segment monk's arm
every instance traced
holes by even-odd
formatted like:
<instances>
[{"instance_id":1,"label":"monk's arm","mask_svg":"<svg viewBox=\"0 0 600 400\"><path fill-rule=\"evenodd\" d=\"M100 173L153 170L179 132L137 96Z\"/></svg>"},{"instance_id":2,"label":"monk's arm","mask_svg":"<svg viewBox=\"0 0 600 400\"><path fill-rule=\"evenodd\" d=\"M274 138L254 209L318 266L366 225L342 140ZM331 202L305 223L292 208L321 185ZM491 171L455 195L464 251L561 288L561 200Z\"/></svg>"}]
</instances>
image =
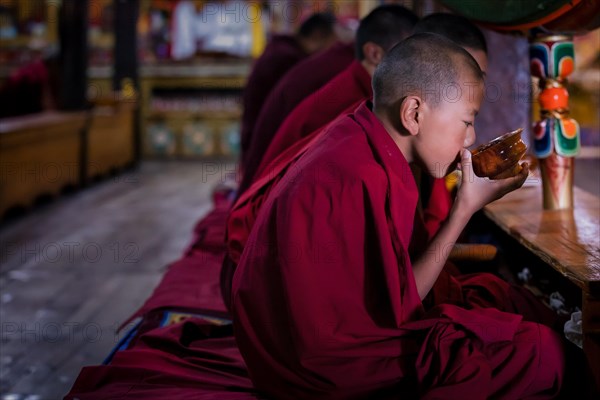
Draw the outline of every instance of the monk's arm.
<instances>
[{"instance_id":1,"label":"monk's arm","mask_svg":"<svg viewBox=\"0 0 600 400\"><path fill-rule=\"evenodd\" d=\"M421 299L425 297L432 287L446 262L449 254L457 239L473 214L487 204L522 186L529 172L528 164L523 164L523 169L517 176L501 180L492 181L486 178L479 178L473 172L471 164L471 153L467 150L463 150L461 157L461 166L463 177L455 202L450 212L448 219L435 236L424 253L413 265L413 271L418 292Z\"/></svg>"},{"instance_id":2,"label":"monk's arm","mask_svg":"<svg viewBox=\"0 0 600 400\"><path fill-rule=\"evenodd\" d=\"M413 271L419 296L422 300L428 294L439 275L447 260L450 250L453 246L472 215L469 211L461 207L453 207L446 222L442 226L429 245L427 249L413 265Z\"/></svg>"}]
</instances>

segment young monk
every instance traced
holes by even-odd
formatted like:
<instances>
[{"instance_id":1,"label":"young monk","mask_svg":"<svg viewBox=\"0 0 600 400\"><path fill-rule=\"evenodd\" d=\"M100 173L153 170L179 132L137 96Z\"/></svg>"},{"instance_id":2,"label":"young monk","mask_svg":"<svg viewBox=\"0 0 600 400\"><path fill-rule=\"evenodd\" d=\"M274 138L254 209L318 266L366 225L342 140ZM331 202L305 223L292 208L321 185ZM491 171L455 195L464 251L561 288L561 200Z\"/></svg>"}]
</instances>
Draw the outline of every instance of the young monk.
<instances>
[{"instance_id":1,"label":"young monk","mask_svg":"<svg viewBox=\"0 0 600 400\"><path fill-rule=\"evenodd\" d=\"M296 35L276 35L271 38L263 53L256 61L248 78L243 95L243 112L241 128L241 139L243 152L247 150L259 112L269 93L288 70L308 55L318 52L332 45L336 39L334 27L336 22L335 17L329 13L316 13L308 18L300 27Z\"/></svg>"},{"instance_id":2,"label":"young monk","mask_svg":"<svg viewBox=\"0 0 600 400\"><path fill-rule=\"evenodd\" d=\"M362 21L357 33L357 54L361 65L365 68L360 68L362 74L352 73L358 70L356 61L344 72L298 105L282 124L269 146L253 179L268 172L274 161L282 152L304 137L318 134L326 124L334 120L339 114L353 111L361 101L372 97L370 79L376 66L388 48L379 46L373 41L373 35L382 35L386 30L386 26L382 24L391 10L397 10L400 19L404 9L399 6L395 8L379 7ZM485 73L487 66L487 47L485 38L479 28L464 17L446 13L437 13L424 17L421 21L414 20L414 33L430 32L439 34L457 43L471 54ZM425 195L424 202L424 228L430 237L436 232L440 224L447 216L451 202L450 196L446 189L444 180L432 181L424 178ZM251 178L247 172L240 187L244 190L250 185L245 181ZM388 19L391 31L393 25L402 26L398 21ZM361 84L367 76L368 71L368 84ZM351 90L356 86L365 90Z\"/></svg>"},{"instance_id":3,"label":"young monk","mask_svg":"<svg viewBox=\"0 0 600 400\"><path fill-rule=\"evenodd\" d=\"M361 21L357 31L355 43L356 59L343 71L323 87L303 100L283 121L283 125L268 129L260 128L257 132L261 140L254 140L247 156L255 161L245 168L242 181L237 189L240 194L247 189L257 176L258 166L264 164L265 153L274 146L277 154L282 150L281 146L271 144L274 138L284 136L291 141L306 135L330 122L342 112L356 103L372 96L371 77L375 68L387 50L410 35L419 18L413 12L399 5L385 5L376 8ZM273 155L267 157L272 161ZM266 115L271 120L272 116Z\"/></svg>"},{"instance_id":4,"label":"young monk","mask_svg":"<svg viewBox=\"0 0 600 400\"><path fill-rule=\"evenodd\" d=\"M235 336L255 387L273 398L434 398L504 399L554 397L562 386L563 358L559 337L545 326L523 321L520 316L488 308L468 310L452 305L439 305L425 313L421 302L433 285L445 263L446 253L437 250L453 244L472 214L486 204L521 186L529 172L526 165L518 176L496 182L474 176L470 163L470 153L464 149L475 141L473 122L483 95L483 74L475 60L459 46L435 34L418 34L394 47L377 67L373 80L374 103L364 102L355 112L336 121L314 146L310 147L272 192L258 216L234 279L233 300ZM435 178L441 178L455 166L459 156L464 178L449 217L421 258L412 263L407 252L418 194L408 163L415 162ZM459 98L449 99L443 95L449 86L462 89Z\"/></svg>"},{"instance_id":5,"label":"young monk","mask_svg":"<svg viewBox=\"0 0 600 400\"><path fill-rule=\"evenodd\" d=\"M252 186L245 189L251 174L246 174L228 221L228 236L229 258L223 263L221 288L225 303L229 308L231 293L231 286L234 270L262 202L281 175L301 154L300 150L322 133L326 124L334 120L338 115L352 112L364 100L372 98L371 76L387 50L398 41L406 37L407 28L412 27L420 32L429 29L450 39L464 48L474 57L484 72L487 66L487 48L484 36L478 28L464 17L442 13L429 15L414 25L416 18L411 12L400 6L383 6L377 8L361 21L357 34L356 45L358 58L343 72L314 94L305 99L289 116L278 131L262 162ZM416 216L418 223L413 230L413 242L410 251L422 251L424 245L439 228L441 222L446 219L452 202L443 179L434 179L424 176L420 191L426 194L422 200L421 215ZM455 298L455 295L442 296L449 286L459 291L457 283L446 280L435 293L436 298ZM309 134L309 129L318 128ZM257 179L262 182L254 184Z\"/></svg>"},{"instance_id":6,"label":"young monk","mask_svg":"<svg viewBox=\"0 0 600 400\"><path fill-rule=\"evenodd\" d=\"M345 110L351 111L363 100L372 97L371 77L375 68L387 50L410 34L418 19L410 10L398 5L379 6L361 20L356 36L355 46L356 58L350 65L322 88L306 98L293 110L276 135L287 137L301 136L293 133L324 126ZM238 188L238 201L249 188L256 178L261 175L265 162L260 162L271 139L269 132L276 133L271 129L265 129L264 123L260 122L260 131L254 141L248 156L252 160L246 164L242 180ZM230 235L229 240L233 247L232 259L226 256L223 264L221 276L221 289L225 303L229 308L233 274L247 236L251 223L247 223L242 226L229 228ZM273 161L274 157L268 156L268 161ZM254 217L249 217L253 223Z\"/></svg>"}]
</instances>

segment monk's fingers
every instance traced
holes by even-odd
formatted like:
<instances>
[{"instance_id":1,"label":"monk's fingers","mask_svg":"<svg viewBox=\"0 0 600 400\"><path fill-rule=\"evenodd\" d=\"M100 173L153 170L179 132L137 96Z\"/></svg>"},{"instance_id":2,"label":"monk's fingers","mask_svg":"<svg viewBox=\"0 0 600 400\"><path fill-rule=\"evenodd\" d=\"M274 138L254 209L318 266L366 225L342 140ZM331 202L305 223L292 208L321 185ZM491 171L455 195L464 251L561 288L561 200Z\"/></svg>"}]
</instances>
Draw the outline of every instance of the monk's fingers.
<instances>
[{"instance_id":1,"label":"monk's fingers","mask_svg":"<svg viewBox=\"0 0 600 400\"><path fill-rule=\"evenodd\" d=\"M515 187L515 189L521 187L527 178L529 174L529 163L525 162L521 164L521 169L519 173L515 176L511 178L508 178L513 180L513 184Z\"/></svg>"},{"instance_id":2,"label":"monk's fingers","mask_svg":"<svg viewBox=\"0 0 600 400\"><path fill-rule=\"evenodd\" d=\"M530 165L528 162L524 162L520 164L522 168L521 172L519 173L525 176L525 178L527 178L529 174L530 170Z\"/></svg>"},{"instance_id":3,"label":"monk's fingers","mask_svg":"<svg viewBox=\"0 0 600 400\"><path fill-rule=\"evenodd\" d=\"M519 173L515 176L499 180L491 181L490 182L498 186L500 190L501 196L519 188L523 185L529 174L529 164L525 162L526 163L521 164L521 169Z\"/></svg>"}]
</instances>

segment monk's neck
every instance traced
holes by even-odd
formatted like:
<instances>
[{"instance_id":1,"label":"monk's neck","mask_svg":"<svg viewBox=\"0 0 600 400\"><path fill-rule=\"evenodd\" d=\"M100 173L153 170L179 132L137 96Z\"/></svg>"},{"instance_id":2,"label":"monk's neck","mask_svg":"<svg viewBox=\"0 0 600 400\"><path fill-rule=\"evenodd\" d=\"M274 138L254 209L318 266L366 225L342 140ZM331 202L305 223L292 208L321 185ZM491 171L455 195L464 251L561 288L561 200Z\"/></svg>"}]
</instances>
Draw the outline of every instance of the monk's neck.
<instances>
[{"instance_id":1,"label":"monk's neck","mask_svg":"<svg viewBox=\"0 0 600 400\"><path fill-rule=\"evenodd\" d=\"M401 152L408 163L412 163L413 159L412 148L410 140L410 136L402 135L394 126L389 117L386 113L386 110L373 110L376 116L380 121L389 135L396 144Z\"/></svg>"},{"instance_id":2,"label":"monk's neck","mask_svg":"<svg viewBox=\"0 0 600 400\"><path fill-rule=\"evenodd\" d=\"M312 40L297 35L296 40L302 50L306 55L310 55L317 52L319 49L314 40Z\"/></svg>"},{"instance_id":3,"label":"monk's neck","mask_svg":"<svg viewBox=\"0 0 600 400\"><path fill-rule=\"evenodd\" d=\"M363 61L360 61L361 64L365 69L370 76L373 77L376 67L377 66L369 62L365 59L361 60Z\"/></svg>"}]
</instances>

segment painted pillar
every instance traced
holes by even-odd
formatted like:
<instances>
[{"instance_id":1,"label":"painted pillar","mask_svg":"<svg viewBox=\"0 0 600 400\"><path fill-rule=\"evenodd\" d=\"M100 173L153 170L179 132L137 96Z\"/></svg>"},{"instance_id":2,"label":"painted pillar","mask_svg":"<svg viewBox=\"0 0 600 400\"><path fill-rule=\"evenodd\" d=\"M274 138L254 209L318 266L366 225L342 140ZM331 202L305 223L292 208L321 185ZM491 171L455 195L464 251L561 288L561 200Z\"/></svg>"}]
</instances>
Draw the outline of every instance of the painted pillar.
<instances>
[{"instance_id":1,"label":"painted pillar","mask_svg":"<svg viewBox=\"0 0 600 400\"><path fill-rule=\"evenodd\" d=\"M530 41L530 56L531 74L539 78L539 84L540 92L538 98L541 110L541 119L533 125L534 139L534 152L540 163L543 188L543 207L548 210L568 209L573 207L573 187L574 157L578 154L580 147L580 131L578 123L570 117L568 104L569 94L566 88L566 78L574 71L574 51L572 37L563 35L538 36Z\"/></svg>"}]
</instances>

